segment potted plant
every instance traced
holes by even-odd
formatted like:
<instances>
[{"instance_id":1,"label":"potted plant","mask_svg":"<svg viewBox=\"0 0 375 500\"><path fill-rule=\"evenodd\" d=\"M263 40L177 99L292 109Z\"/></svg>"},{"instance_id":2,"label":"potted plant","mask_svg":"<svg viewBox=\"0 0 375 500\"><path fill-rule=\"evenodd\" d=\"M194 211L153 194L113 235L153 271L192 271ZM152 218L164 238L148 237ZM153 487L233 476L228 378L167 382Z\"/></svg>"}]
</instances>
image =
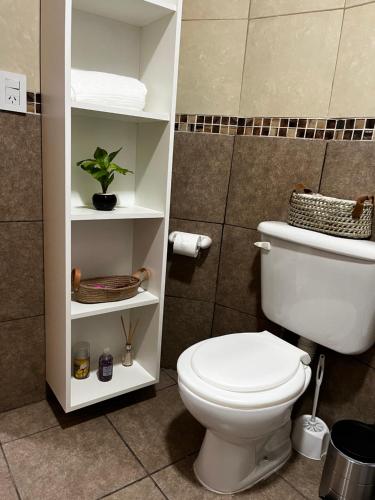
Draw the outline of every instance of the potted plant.
<instances>
[{"instance_id":1,"label":"potted plant","mask_svg":"<svg viewBox=\"0 0 375 500\"><path fill-rule=\"evenodd\" d=\"M76 163L80 167L86 172L90 174L93 178L99 182L102 188L102 193L95 193L92 198L93 205L97 210L108 211L113 210L117 203L117 198L115 194L106 192L113 181L116 173L123 175L134 172L118 165L113 161L118 154L122 149L109 153L105 150L99 147L97 147L94 154L94 158L82 160Z\"/></svg>"}]
</instances>

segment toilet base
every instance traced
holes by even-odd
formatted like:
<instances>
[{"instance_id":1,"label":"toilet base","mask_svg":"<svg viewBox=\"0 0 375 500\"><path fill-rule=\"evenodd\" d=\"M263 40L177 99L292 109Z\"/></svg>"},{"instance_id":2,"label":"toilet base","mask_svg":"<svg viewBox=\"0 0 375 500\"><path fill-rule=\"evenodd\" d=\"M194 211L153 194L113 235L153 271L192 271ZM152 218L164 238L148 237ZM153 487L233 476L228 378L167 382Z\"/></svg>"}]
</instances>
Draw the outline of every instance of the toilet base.
<instances>
[{"instance_id":1,"label":"toilet base","mask_svg":"<svg viewBox=\"0 0 375 500\"><path fill-rule=\"evenodd\" d=\"M207 489L221 495L237 493L250 488L257 483L271 475L283 466L291 456L290 422L288 422L279 429L269 435L239 443L235 443L227 441L211 431L207 430L200 452L194 464L194 471L198 481Z\"/></svg>"}]
</instances>

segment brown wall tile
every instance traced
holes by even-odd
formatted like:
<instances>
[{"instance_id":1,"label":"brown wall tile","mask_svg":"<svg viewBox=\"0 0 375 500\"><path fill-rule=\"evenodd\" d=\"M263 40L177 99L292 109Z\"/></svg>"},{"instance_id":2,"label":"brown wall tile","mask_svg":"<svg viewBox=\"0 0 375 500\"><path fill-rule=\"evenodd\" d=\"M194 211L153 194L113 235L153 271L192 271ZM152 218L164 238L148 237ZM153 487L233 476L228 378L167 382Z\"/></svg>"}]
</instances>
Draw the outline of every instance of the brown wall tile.
<instances>
[{"instance_id":1,"label":"brown wall tile","mask_svg":"<svg viewBox=\"0 0 375 500\"><path fill-rule=\"evenodd\" d=\"M365 422L374 423L375 407L375 393L373 389L375 382L375 370L352 357L343 355L326 350L326 366L318 410L318 415L330 426L339 419L358 419ZM314 383L310 383L310 387L306 394L297 405L296 413L300 414L307 413L311 413L313 392L314 392Z\"/></svg>"},{"instance_id":2,"label":"brown wall tile","mask_svg":"<svg viewBox=\"0 0 375 500\"><path fill-rule=\"evenodd\" d=\"M44 314L43 252L43 231L41 222L21 222L19 223L0 223L0 252L1 256L0 267L0 295L2 299L0 303L0 321L4 321Z\"/></svg>"},{"instance_id":3,"label":"brown wall tile","mask_svg":"<svg viewBox=\"0 0 375 500\"><path fill-rule=\"evenodd\" d=\"M179 219L170 219L169 233L176 230L210 236L213 242L209 249L202 251L197 259L173 254L172 245L169 246L167 269L166 294L174 296L214 302L216 291L216 285L220 252L222 233L222 225L209 223L204 223Z\"/></svg>"},{"instance_id":4,"label":"brown wall tile","mask_svg":"<svg viewBox=\"0 0 375 500\"><path fill-rule=\"evenodd\" d=\"M333 142L328 144L326 158L324 166L320 190L322 194L335 197L349 199L356 199L359 195L366 194L375 195L375 142ZM375 240L375 221L374 219L372 239Z\"/></svg>"},{"instance_id":5,"label":"brown wall tile","mask_svg":"<svg viewBox=\"0 0 375 500\"><path fill-rule=\"evenodd\" d=\"M250 315L225 307L216 304L215 306L212 336L219 336L227 334L245 332L251 332L262 331L263 329L261 325L263 319L259 319L254 316Z\"/></svg>"},{"instance_id":6,"label":"brown wall tile","mask_svg":"<svg viewBox=\"0 0 375 500\"><path fill-rule=\"evenodd\" d=\"M316 141L291 139L246 137L237 137L235 143L231 178L230 183L226 216L226 223L256 229L260 221L271 220L285 220L288 212L288 203L291 191L295 183L302 182L313 189L318 190L324 158L326 143L322 141Z\"/></svg>"},{"instance_id":7,"label":"brown wall tile","mask_svg":"<svg viewBox=\"0 0 375 500\"><path fill-rule=\"evenodd\" d=\"M233 137L227 136L206 134L176 133L175 138L173 171L171 201L171 217L220 223L224 221L225 208L233 148Z\"/></svg>"},{"instance_id":8,"label":"brown wall tile","mask_svg":"<svg viewBox=\"0 0 375 500\"><path fill-rule=\"evenodd\" d=\"M41 127L40 116L32 115L23 115L0 112L0 141L1 163L0 204L0 221L33 221L42 219L42 178L41 155Z\"/></svg>"},{"instance_id":9,"label":"brown wall tile","mask_svg":"<svg viewBox=\"0 0 375 500\"><path fill-rule=\"evenodd\" d=\"M259 249L254 246L254 243L260 239L259 234L254 230L230 226L224 226L223 239L216 299L216 303L234 309L256 316L261 315L260 292L260 254Z\"/></svg>"},{"instance_id":10,"label":"brown wall tile","mask_svg":"<svg viewBox=\"0 0 375 500\"><path fill-rule=\"evenodd\" d=\"M162 353L162 366L166 368L175 368L179 356L185 349L194 344L211 336L211 331L213 316L214 304L200 301L190 300L182 298L165 297L164 319Z\"/></svg>"},{"instance_id":11,"label":"brown wall tile","mask_svg":"<svg viewBox=\"0 0 375 500\"><path fill-rule=\"evenodd\" d=\"M0 412L14 408L43 399L45 394L45 353L44 320L43 315L32 318L24 319L0 323L0 368L2 375L2 388L0 392Z\"/></svg>"}]
</instances>

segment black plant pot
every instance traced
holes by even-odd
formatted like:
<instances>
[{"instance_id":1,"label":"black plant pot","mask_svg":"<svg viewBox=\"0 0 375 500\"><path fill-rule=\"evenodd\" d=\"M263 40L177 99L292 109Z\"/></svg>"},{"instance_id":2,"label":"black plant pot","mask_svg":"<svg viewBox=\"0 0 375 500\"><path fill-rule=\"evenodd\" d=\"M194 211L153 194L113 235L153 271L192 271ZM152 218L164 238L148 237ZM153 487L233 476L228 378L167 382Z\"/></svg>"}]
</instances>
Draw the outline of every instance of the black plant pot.
<instances>
[{"instance_id":1,"label":"black plant pot","mask_svg":"<svg viewBox=\"0 0 375 500\"><path fill-rule=\"evenodd\" d=\"M94 206L97 210L104 211L109 211L113 210L117 203L117 198L115 194L111 194L95 193L92 198L92 201Z\"/></svg>"}]
</instances>

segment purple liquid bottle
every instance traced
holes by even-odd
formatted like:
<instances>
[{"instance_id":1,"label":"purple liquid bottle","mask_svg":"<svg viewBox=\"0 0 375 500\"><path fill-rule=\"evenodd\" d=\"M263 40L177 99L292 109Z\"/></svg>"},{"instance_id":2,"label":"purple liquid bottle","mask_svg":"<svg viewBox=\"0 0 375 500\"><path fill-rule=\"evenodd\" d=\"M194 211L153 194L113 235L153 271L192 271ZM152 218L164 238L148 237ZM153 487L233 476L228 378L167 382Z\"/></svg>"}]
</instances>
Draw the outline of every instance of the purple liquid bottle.
<instances>
[{"instance_id":1,"label":"purple liquid bottle","mask_svg":"<svg viewBox=\"0 0 375 500\"><path fill-rule=\"evenodd\" d=\"M107 382L111 380L112 379L113 371L113 357L110 353L110 349L109 348L105 348L103 354L100 356L99 361L99 365L98 376L99 380L103 382Z\"/></svg>"}]
</instances>

